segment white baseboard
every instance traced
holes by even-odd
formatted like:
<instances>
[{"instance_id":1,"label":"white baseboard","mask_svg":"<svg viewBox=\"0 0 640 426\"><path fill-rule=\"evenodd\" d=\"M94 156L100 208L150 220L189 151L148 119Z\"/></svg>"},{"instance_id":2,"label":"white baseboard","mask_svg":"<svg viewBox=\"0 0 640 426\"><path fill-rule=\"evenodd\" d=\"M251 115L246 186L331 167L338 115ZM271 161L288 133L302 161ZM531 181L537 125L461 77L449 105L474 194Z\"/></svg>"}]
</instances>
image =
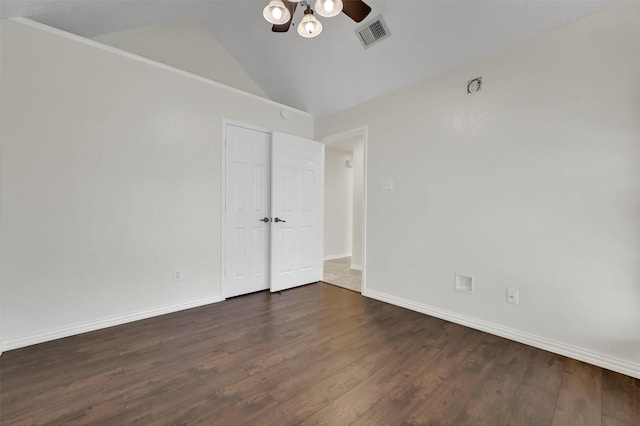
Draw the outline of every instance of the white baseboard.
<instances>
[{"instance_id":1,"label":"white baseboard","mask_svg":"<svg viewBox=\"0 0 640 426\"><path fill-rule=\"evenodd\" d=\"M359 270L357 271L362 271L363 268L362 265L351 264L350 267L350 269Z\"/></svg>"},{"instance_id":2,"label":"white baseboard","mask_svg":"<svg viewBox=\"0 0 640 426\"><path fill-rule=\"evenodd\" d=\"M2 341L1 351L6 351L75 335L136 321L152 317L180 311L209 304L220 302L226 299L221 296L214 296L186 302L153 308L139 312L111 317L74 325L61 327L29 335Z\"/></svg>"},{"instance_id":3,"label":"white baseboard","mask_svg":"<svg viewBox=\"0 0 640 426\"><path fill-rule=\"evenodd\" d=\"M329 255L324 257L324 261L326 261L344 258L347 257L351 257L351 253L344 253L346 254Z\"/></svg>"},{"instance_id":4,"label":"white baseboard","mask_svg":"<svg viewBox=\"0 0 640 426\"><path fill-rule=\"evenodd\" d=\"M364 289L362 294L368 297L455 323L495 335L571 358L640 379L640 364L631 362L543 337L531 334L515 329L470 317L409 300L372 290Z\"/></svg>"}]
</instances>

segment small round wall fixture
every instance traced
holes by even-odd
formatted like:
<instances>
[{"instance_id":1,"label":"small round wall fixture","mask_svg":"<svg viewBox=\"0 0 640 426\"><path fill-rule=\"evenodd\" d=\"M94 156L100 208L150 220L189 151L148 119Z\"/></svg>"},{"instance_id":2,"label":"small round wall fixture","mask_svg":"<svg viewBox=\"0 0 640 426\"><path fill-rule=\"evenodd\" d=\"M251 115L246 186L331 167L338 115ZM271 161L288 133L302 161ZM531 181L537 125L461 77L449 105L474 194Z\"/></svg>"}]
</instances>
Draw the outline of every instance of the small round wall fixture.
<instances>
[{"instance_id":1,"label":"small round wall fixture","mask_svg":"<svg viewBox=\"0 0 640 426\"><path fill-rule=\"evenodd\" d=\"M482 86L482 77L477 77L467 82L467 94L471 94L476 93L481 90Z\"/></svg>"},{"instance_id":2,"label":"small round wall fixture","mask_svg":"<svg viewBox=\"0 0 640 426\"><path fill-rule=\"evenodd\" d=\"M281 117L284 119L288 119L290 116L290 112L288 110L282 109L280 113Z\"/></svg>"}]
</instances>

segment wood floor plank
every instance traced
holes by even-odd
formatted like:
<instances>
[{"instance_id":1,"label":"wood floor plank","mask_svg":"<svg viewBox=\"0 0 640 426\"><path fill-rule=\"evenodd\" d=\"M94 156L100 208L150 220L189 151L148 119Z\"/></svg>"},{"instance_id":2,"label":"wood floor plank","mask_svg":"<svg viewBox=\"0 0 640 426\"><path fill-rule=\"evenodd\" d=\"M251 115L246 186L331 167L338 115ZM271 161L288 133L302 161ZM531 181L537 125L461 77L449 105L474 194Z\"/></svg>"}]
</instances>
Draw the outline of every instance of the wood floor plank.
<instances>
[{"instance_id":1,"label":"wood floor plank","mask_svg":"<svg viewBox=\"0 0 640 426\"><path fill-rule=\"evenodd\" d=\"M589 426L600 426L602 422L602 406L601 402L602 388L602 369L576 360L566 359L562 384L553 420L552 426L572 425Z\"/></svg>"},{"instance_id":2,"label":"wood floor plank","mask_svg":"<svg viewBox=\"0 0 640 426\"><path fill-rule=\"evenodd\" d=\"M640 426L640 379L636 379L617 373L607 370L602 370L602 403L603 425Z\"/></svg>"},{"instance_id":3,"label":"wood floor plank","mask_svg":"<svg viewBox=\"0 0 640 426\"><path fill-rule=\"evenodd\" d=\"M292 396L286 399L279 401L279 412L270 413L262 417L260 420L266 424L277 424L282 422L283 414L288 424L297 424L303 421L330 403L343 395L365 379L367 377L371 375L370 371L360 366L355 363L351 363L334 374L312 385Z\"/></svg>"},{"instance_id":4,"label":"wood floor plank","mask_svg":"<svg viewBox=\"0 0 640 426\"><path fill-rule=\"evenodd\" d=\"M385 424L385 419L381 419L380 413L384 413L383 407L385 396L394 394L394 388L398 388L399 382L405 383L411 376L420 376L420 371L416 371L417 366L423 366L423 369L438 370L434 366L439 358L445 358L456 352L463 340L467 346L479 343L482 338L481 333L474 333L468 329L450 323L444 324L439 335L431 340L417 338L407 342L405 347L401 347L397 350L387 347L379 351L385 362L379 366L373 375L366 379L341 398L331 403L305 421L304 424L319 425L351 424L358 421L362 415L367 415L362 419L370 419L373 424ZM391 407L392 413L385 413L394 415L398 412L397 407ZM393 359L397 361L388 362Z\"/></svg>"},{"instance_id":5,"label":"wood floor plank","mask_svg":"<svg viewBox=\"0 0 640 426\"><path fill-rule=\"evenodd\" d=\"M0 425L189 425L284 424L371 425L420 424L545 425L603 424L609 426L639 426L640 381L464 327L364 297L356 293L326 284L314 284L275 294L261 292L218 303L7 352L0 357Z\"/></svg>"},{"instance_id":6,"label":"wood floor plank","mask_svg":"<svg viewBox=\"0 0 640 426\"><path fill-rule=\"evenodd\" d=\"M451 366L463 361L469 349L478 346L484 337L483 333L477 333L463 327L455 327L449 327L451 334L447 333L444 341L435 340L417 357L405 361L398 372L394 372L393 379L387 379L389 385L385 388L380 389L380 399L372 405L353 422L354 425L379 424L401 424L414 414L424 402L424 398L437 389L450 374ZM437 351L432 350L433 346L438 347Z\"/></svg>"},{"instance_id":7,"label":"wood floor plank","mask_svg":"<svg viewBox=\"0 0 640 426\"><path fill-rule=\"evenodd\" d=\"M552 423L559 392L561 387L565 361L564 357L544 351L531 348L534 352L533 358L528 365L521 385L517 391L514 400L501 424L511 426L519 426L525 424L533 426L546 426Z\"/></svg>"},{"instance_id":8,"label":"wood floor plank","mask_svg":"<svg viewBox=\"0 0 640 426\"><path fill-rule=\"evenodd\" d=\"M356 420L353 425L386 424L441 424L447 414L457 415L468 399L467 394L472 392L481 377L485 375L497 353L507 346L498 338L478 332L473 332L465 340L459 341L446 352L437 354L431 362L415 365L415 374L408 375L406 380L402 380L393 387L389 394Z\"/></svg>"},{"instance_id":9,"label":"wood floor plank","mask_svg":"<svg viewBox=\"0 0 640 426\"><path fill-rule=\"evenodd\" d=\"M522 383L524 375L535 353L534 349L515 342L508 342L508 348L495 361L492 366L488 378L481 383L470 398L466 406L454 421L455 424L476 425L498 425L502 423Z\"/></svg>"}]
</instances>

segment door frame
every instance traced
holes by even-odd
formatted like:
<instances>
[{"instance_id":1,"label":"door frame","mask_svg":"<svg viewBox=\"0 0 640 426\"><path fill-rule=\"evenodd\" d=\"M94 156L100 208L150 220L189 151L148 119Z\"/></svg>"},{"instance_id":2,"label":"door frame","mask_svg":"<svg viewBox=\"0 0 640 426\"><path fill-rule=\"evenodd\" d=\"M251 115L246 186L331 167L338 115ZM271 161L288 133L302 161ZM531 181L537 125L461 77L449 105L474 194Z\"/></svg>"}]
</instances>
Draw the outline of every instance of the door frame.
<instances>
[{"instance_id":1,"label":"door frame","mask_svg":"<svg viewBox=\"0 0 640 426\"><path fill-rule=\"evenodd\" d=\"M363 139L363 203L362 210L363 214L362 223L362 279L361 294L366 295L367 289L366 283L367 271L367 247L366 243L367 239L367 231L368 181L367 177L368 171L368 125L364 125L359 127L326 136L320 140L325 146L335 141L359 135L362 135Z\"/></svg>"},{"instance_id":2,"label":"door frame","mask_svg":"<svg viewBox=\"0 0 640 426\"><path fill-rule=\"evenodd\" d=\"M233 120L222 118L221 123L220 163L220 247L220 294L223 299L226 299L224 289L227 284L226 279L226 255L225 251L226 231L226 141L226 126L231 125L249 130L267 133L273 137L273 130Z\"/></svg>"}]
</instances>

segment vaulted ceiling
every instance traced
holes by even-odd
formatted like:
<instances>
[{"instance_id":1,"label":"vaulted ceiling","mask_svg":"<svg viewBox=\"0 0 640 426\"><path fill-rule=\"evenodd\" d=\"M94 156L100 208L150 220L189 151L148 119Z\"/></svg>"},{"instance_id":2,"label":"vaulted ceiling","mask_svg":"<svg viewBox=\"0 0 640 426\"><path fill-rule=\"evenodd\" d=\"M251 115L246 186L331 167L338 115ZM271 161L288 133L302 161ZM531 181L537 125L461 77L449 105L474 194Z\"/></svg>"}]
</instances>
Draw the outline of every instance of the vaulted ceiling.
<instances>
[{"instance_id":1,"label":"vaulted ceiling","mask_svg":"<svg viewBox=\"0 0 640 426\"><path fill-rule=\"evenodd\" d=\"M262 9L269 1L237 0L230 1L176 0L0 0L0 17L21 16L86 37L91 37L161 23L189 20L197 21L211 32L257 83L270 99L307 111L316 116L324 116L456 67L479 57L485 56L579 19L610 5L611 1L572 0L568 1L528 1L514 0L492 1L406 1L396 0L386 1L364 0L374 9L364 23L381 14L392 35L365 50L354 32L360 25L341 14L333 18L320 18L324 26L323 34L313 39L302 39L294 30L287 33L272 33L270 25L262 18ZM300 20L302 13L299 8L293 23Z\"/></svg>"}]
</instances>

